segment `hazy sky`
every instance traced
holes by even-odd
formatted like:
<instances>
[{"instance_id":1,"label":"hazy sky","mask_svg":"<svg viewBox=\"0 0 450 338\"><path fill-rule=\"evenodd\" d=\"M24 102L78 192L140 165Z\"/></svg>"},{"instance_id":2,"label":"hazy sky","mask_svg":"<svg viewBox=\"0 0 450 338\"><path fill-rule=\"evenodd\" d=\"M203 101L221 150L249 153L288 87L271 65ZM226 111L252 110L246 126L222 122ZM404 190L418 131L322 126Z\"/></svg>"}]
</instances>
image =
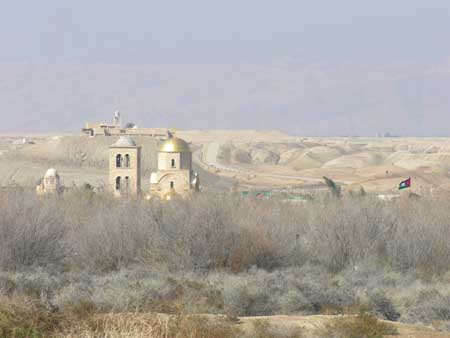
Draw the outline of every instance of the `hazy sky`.
<instances>
[{"instance_id":1,"label":"hazy sky","mask_svg":"<svg viewBox=\"0 0 450 338\"><path fill-rule=\"evenodd\" d=\"M118 108L137 124L194 128L279 128L293 133L314 135L373 134L386 131L407 135L450 135L450 97L447 92L450 85L450 0L222 0L141 0L0 0L0 117L9 121L0 130L78 130L85 120L109 120L112 112Z\"/></svg>"},{"instance_id":2,"label":"hazy sky","mask_svg":"<svg viewBox=\"0 0 450 338\"><path fill-rule=\"evenodd\" d=\"M0 36L1 46L0 61L11 61L131 63L237 62L253 62L278 58L291 57L315 61L342 60L368 62L386 62L402 60L424 60L449 58L450 53L448 34L450 30L450 0L382 0L372 1L350 0L339 1L333 0L233 0L219 1L211 0L147 1L82 0L70 1L66 0L12 1L0 0Z\"/></svg>"}]
</instances>

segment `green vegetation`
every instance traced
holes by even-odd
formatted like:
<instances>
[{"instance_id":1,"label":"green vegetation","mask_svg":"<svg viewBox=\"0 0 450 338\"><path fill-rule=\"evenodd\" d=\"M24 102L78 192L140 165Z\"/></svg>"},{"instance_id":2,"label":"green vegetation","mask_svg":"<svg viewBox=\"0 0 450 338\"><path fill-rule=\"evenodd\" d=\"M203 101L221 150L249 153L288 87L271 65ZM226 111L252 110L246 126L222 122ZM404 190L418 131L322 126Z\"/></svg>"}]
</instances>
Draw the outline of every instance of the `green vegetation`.
<instances>
[{"instance_id":1,"label":"green vegetation","mask_svg":"<svg viewBox=\"0 0 450 338\"><path fill-rule=\"evenodd\" d=\"M331 193L334 197L339 198L341 195L341 187L334 182L334 180L324 176L323 178L326 185L330 190Z\"/></svg>"}]
</instances>

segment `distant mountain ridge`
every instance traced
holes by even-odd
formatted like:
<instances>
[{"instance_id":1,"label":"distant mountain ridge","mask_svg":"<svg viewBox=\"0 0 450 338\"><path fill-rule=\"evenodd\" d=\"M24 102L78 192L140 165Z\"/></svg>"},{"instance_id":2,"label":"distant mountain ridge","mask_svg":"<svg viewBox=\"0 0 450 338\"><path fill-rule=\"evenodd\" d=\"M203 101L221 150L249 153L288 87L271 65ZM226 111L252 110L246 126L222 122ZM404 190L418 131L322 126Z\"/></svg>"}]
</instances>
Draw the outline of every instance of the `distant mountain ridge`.
<instances>
[{"instance_id":1,"label":"distant mountain ridge","mask_svg":"<svg viewBox=\"0 0 450 338\"><path fill-rule=\"evenodd\" d=\"M0 115L4 123L0 127L0 132L17 131L70 131L80 129L85 121L110 121L114 110L121 110L125 121L144 126L159 126L188 129L277 129L294 134L314 136L338 136L349 135L372 136L379 132L405 136L450 136L450 94L450 62L430 65L396 65L306 64L299 62L286 61L263 64L205 65L147 65L65 64L50 65L22 63L0 64Z\"/></svg>"}]
</instances>

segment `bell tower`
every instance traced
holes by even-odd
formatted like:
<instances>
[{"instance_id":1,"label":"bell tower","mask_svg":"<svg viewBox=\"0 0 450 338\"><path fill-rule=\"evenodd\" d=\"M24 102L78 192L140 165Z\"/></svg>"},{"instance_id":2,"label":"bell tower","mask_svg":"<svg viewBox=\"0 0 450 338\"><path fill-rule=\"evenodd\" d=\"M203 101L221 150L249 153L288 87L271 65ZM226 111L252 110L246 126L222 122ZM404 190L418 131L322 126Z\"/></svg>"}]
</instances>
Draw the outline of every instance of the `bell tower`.
<instances>
[{"instance_id":1,"label":"bell tower","mask_svg":"<svg viewBox=\"0 0 450 338\"><path fill-rule=\"evenodd\" d=\"M127 196L138 196L141 192L141 147L136 145L136 144L132 138L128 136L122 136L116 143L110 146L109 165L109 185L110 189L116 197Z\"/></svg>"}]
</instances>

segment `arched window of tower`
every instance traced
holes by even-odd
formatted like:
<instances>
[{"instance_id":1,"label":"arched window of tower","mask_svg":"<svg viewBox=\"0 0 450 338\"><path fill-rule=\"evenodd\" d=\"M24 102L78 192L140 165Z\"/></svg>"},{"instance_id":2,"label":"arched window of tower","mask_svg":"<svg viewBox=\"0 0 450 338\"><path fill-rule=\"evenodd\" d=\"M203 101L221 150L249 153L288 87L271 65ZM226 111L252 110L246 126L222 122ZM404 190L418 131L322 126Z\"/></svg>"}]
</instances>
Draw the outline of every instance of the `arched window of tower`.
<instances>
[{"instance_id":1,"label":"arched window of tower","mask_svg":"<svg viewBox=\"0 0 450 338\"><path fill-rule=\"evenodd\" d=\"M118 192L121 188L121 177L119 176L117 177L116 178L116 189Z\"/></svg>"},{"instance_id":2,"label":"arched window of tower","mask_svg":"<svg viewBox=\"0 0 450 338\"><path fill-rule=\"evenodd\" d=\"M116 167L118 168L122 167L122 165L123 159L121 154L118 154L116 157Z\"/></svg>"},{"instance_id":3,"label":"arched window of tower","mask_svg":"<svg viewBox=\"0 0 450 338\"><path fill-rule=\"evenodd\" d=\"M125 156L125 167L128 168L130 167L130 156L131 155L127 154Z\"/></svg>"}]
</instances>

